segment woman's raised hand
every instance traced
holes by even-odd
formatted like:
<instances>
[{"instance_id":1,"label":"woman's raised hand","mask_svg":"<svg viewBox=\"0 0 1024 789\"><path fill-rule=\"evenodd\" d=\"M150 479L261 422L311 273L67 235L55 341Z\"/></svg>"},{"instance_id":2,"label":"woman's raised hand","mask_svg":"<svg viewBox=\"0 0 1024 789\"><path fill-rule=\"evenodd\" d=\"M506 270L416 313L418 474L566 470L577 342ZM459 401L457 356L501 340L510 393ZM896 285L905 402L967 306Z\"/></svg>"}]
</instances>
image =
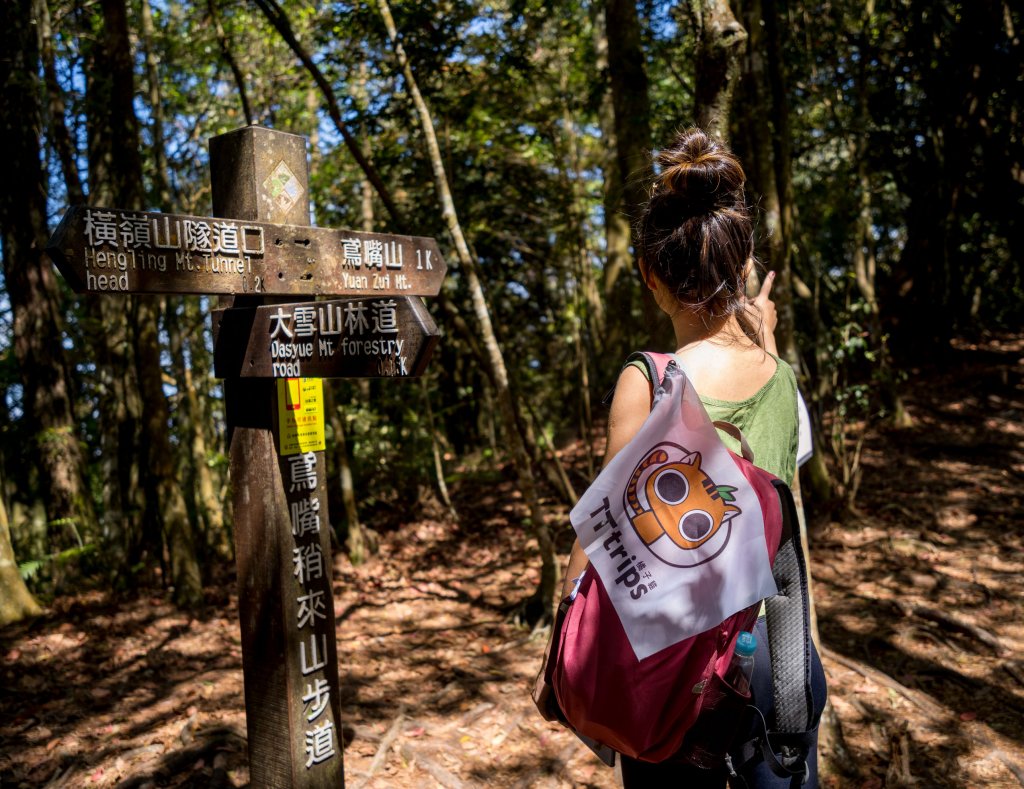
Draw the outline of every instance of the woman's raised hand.
<instances>
[{"instance_id":1,"label":"woman's raised hand","mask_svg":"<svg viewBox=\"0 0 1024 789\"><path fill-rule=\"evenodd\" d=\"M774 333L778 320L776 307L770 296L771 291L775 277L775 271L770 271L766 276L756 297L746 302L745 308L748 319L758 330L758 340L762 347L770 353L777 356L777 348Z\"/></svg>"}]
</instances>

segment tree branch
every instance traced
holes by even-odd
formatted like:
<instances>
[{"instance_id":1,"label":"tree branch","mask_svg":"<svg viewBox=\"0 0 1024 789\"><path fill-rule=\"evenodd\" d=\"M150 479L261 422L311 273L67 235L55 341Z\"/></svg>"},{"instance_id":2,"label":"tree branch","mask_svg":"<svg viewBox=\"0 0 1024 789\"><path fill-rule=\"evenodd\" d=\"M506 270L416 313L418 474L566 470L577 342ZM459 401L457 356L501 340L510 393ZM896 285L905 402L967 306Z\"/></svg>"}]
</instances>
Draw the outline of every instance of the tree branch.
<instances>
[{"instance_id":1,"label":"tree branch","mask_svg":"<svg viewBox=\"0 0 1024 789\"><path fill-rule=\"evenodd\" d=\"M239 95L247 125L253 125L254 118L249 101L244 78L240 68L230 49L230 43L222 25L216 7L216 0L208 0L208 11L224 58L232 72Z\"/></svg>"},{"instance_id":2,"label":"tree branch","mask_svg":"<svg viewBox=\"0 0 1024 789\"><path fill-rule=\"evenodd\" d=\"M405 220L375 168L362 152L357 142L342 119L340 109L333 89L307 51L297 39L286 14L275 0L255 0L256 4L299 59L313 78L327 103L328 114L341 135L349 151L373 186L389 214L396 229L400 232L406 232Z\"/></svg>"}]
</instances>

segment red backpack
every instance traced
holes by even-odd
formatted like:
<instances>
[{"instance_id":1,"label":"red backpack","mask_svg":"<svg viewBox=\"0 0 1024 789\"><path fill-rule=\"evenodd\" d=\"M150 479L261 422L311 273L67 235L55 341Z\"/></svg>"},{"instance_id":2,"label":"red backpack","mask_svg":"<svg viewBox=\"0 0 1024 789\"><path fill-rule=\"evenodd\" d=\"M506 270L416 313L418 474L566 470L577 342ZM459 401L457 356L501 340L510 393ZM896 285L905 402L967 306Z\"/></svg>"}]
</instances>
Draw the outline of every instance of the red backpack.
<instances>
[{"instance_id":1,"label":"red backpack","mask_svg":"<svg viewBox=\"0 0 1024 789\"><path fill-rule=\"evenodd\" d=\"M658 762L670 759L687 759L689 734L715 718L714 709L730 709L725 728L736 726L750 693L739 694L724 680L740 631L752 631L761 604L755 604L726 618L718 625L638 660L599 575L589 563L572 594L562 602L554 625L555 631L537 686L549 685L555 698L535 699L546 718L567 724L602 756L596 744L644 761ZM787 486L743 456L730 455L755 492L764 520L764 538L770 562L774 565L785 527L792 534L793 505ZM661 354L635 354L632 358L643 362L656 389L672 356ZM721 732L723 754L733 732Z\"/></svg>"}]
</instances>

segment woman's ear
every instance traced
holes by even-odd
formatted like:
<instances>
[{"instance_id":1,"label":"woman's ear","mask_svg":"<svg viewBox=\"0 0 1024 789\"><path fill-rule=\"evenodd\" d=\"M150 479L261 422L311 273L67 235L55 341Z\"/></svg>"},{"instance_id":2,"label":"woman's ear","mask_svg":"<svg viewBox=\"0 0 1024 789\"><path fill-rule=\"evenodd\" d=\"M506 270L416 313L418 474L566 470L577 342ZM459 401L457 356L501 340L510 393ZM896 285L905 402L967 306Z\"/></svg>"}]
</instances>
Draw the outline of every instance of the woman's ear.
<instances>
[{"instance_id":1,"label":"woman's ear","mask_svg":"<svg viewBox=\"0 0 1024 789\"><path fill-rule=\"evenodd\" d=\"M643 258L638 259L638 266L641 278L645 286L652 291L657 291L658 285L658 278L651 272L649 267L645 262Z\"/></svg>"}]
</instances>

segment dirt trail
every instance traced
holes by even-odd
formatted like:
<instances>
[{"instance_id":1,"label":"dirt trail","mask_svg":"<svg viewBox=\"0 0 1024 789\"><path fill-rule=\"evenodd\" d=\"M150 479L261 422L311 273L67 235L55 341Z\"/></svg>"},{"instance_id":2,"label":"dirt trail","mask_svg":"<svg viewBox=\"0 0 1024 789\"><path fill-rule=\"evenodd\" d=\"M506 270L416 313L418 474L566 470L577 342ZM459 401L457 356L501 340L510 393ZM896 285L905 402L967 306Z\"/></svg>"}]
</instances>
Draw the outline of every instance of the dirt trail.
<instances>
[{"instance_id":1,"label":"dirt trail","mask_svg":"<svg viewBox=\"0 0 1024 789\"><path fill-rule=\"evenodd\" d=\"M818 613L831 694L857 775L826 775L826 786L1024 786L1024 555L1021 550L1024 462L1024 340L1006 340L979 347L960 346L948 370L914 371L907 398L917 426L908 431L869 431L858 520L829 526L812 543ZM463 523L425 519L385 532L380 556L358 569L337 558L334 583L343 699L346 787L615 787L615 776L564 730L540 720L527 695L544 645L507 617L538 580L533 545L521 542L521 504L510 479L466 479L453 490ZM115 603L96 593L60 598L40 622L0 630L0 786L229 787L247 784L240 648L232 578L207 588L208 613L191 621L157 596ZM577 446L564 456L573 469L585 467ZM548 503L563 524L566 508Z\"/></svg>"}]
</instances>

